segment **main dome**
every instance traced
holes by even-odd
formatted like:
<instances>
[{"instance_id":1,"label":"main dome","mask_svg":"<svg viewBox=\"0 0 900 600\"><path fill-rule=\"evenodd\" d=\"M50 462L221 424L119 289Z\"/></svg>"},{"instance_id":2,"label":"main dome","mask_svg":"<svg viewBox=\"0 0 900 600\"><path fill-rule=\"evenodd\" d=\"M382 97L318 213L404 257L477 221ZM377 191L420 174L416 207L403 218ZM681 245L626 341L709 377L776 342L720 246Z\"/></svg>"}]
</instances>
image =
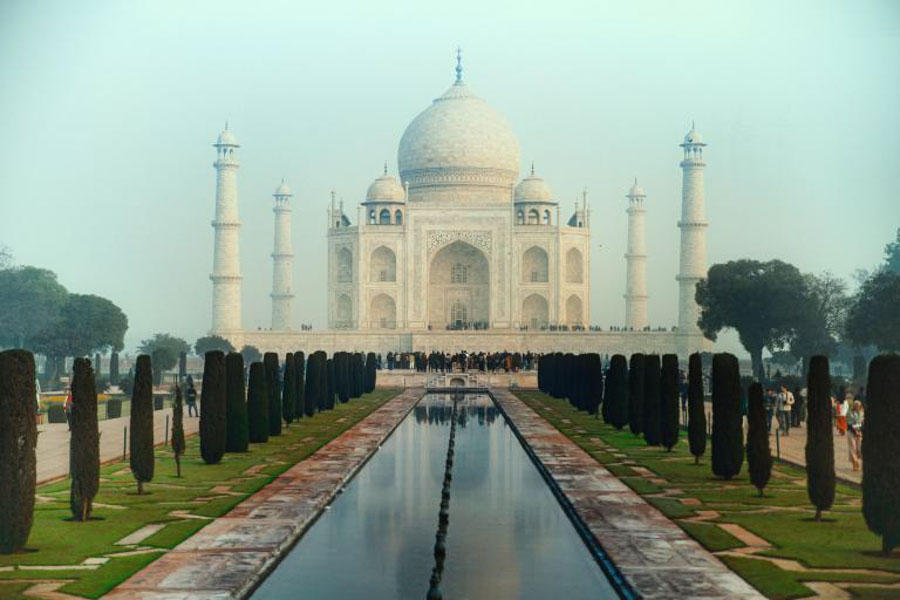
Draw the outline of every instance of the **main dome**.
<instances>
[{"instance_id":1,"label":"main dome","mask_svg":"<svg viewBox=\"0 0 900 600\"><path fill-rule=\"evenodd\" d=\"M519 161L519 148L517 138L503 115L489 106L484 100L477 96L461 81L457 82L414 119L406 129L400 141L398 153L398 164L402 181L409 181L411 186L426 185L466 184L511 186L518 179Z\"/></svg>"}]
</instances>

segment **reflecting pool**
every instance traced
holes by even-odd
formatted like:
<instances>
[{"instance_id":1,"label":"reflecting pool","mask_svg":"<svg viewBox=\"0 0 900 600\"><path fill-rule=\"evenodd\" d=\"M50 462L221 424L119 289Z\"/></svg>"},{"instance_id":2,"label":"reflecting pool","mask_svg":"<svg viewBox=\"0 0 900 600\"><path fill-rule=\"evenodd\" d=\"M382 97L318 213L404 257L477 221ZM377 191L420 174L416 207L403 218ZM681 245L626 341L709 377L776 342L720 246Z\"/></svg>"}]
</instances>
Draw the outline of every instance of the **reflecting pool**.
<instances>
[{"instance_id":1,"label":"reflecting pool","mask_svg":"<svg viewBox=\"0 0 900 600\"><path fill-rule=\"evenodd\" d=\"M618 597L551 491L490 398L483 395L465 395L458 402L445 563L440 588L445 599L483 598L562 599ZM450 396L431 394L424 397L252 596L257 599L310 598L425 599L435 558L433 554L454 400Z\"/></svg>"}]
</instances>

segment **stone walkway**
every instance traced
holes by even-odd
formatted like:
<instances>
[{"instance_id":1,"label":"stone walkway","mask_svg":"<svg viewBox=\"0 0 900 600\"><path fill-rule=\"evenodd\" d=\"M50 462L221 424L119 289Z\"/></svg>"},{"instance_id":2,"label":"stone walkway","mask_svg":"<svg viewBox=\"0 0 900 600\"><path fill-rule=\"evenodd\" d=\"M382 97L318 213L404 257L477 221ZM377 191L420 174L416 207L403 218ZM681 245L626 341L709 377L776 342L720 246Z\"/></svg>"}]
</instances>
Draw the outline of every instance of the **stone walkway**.
<instances>
[{"instance_id":1,"label":"stone walkway","mask_svg":"<svg viewBox=\"0 0 900 600\"><path fill-rule=\"evenodd\" d=\"M757 591L691 538L679 527L628 487L579 447L508 391L494 390L495 398L521 435L553 478L585 524L637 594L646 600L680 598L703 599L763 599Z\"/></svg>"},{"instance_id":2,"label":"stone walkway","mask_svg":"<svg viewBox=\"0 0 900 600\"><path fill-rule=\"evenodd\" d=\"M69 449L70 433L66 424L42 424L38 426L37 461L37 480L39 484L66 476L69 472ZM100 439L100 463L123 458L124 429L130 424L130 416L99 421ZM157 445L164 442L167 415L169 418L169 433L171 437L171 409L154 411L154 440ZM199 425L199 418L184 416L185 435L190 435L197 432Z\"/></svg>"},{"instance_id":3,"label":"stone walkway","mask_svg":"<svg viewBox=\"0 0 900 600\"><path fill-rule=\"evenodd\" d=\"M807 431L805 425L799 428L792 428L789 435L779 434L780 454L781 459L794 464L805 467L805 450ZM849 457L847 437L838 435L835 429L833 433L834 441L835 471L838 478L857 484L861 484L862 471L853 471ZM770 437L770 445L773 456L776 456L776 441L774 431Z\"/></svg>"},{"instance_id":4,"label":"stone walkway","mask_svg":"<svg viewBox=\"0 0 900 600\"><path fill-rule=\"evenodd\" d=\"M105 597L112 600L200 600L244 597L265 577L283 555L402 420L424 393L423 389L410 389L396 397L319 450L315 454L286 471L263 489L121 584Z\"/></svg>"}]
</instances>

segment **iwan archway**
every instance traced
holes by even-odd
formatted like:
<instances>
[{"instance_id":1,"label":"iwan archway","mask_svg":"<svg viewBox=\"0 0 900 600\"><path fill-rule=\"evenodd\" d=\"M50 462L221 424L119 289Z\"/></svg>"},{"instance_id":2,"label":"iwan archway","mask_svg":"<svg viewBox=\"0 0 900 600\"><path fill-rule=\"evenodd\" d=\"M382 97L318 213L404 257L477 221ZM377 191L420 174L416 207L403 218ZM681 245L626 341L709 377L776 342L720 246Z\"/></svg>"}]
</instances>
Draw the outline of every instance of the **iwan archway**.
<instances>
[{"instance_id":1,"label":"iwan archway","mask_svg":"<svg viewBox=\"0 0 900 600\"><path fill-rule=\"evenodd\" d=\"M490 272L488 260L484 253L466 242L456 241L438 251L432 259L429 266L427 299L428 323L433 330L486 328L490 321Z\"/></svg>"}]
</instances>

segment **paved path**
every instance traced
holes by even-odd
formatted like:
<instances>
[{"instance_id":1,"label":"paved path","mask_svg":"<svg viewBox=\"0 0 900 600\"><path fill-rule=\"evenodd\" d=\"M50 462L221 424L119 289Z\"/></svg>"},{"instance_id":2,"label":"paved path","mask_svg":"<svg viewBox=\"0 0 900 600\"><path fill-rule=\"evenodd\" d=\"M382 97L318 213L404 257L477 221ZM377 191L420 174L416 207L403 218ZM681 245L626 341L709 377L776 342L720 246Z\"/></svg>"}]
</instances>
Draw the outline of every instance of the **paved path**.
<instances>
[{"instance_id":1,"label":"paved path","mask_svg":"<svg viewBox=\"0 0 900 600\"><path fill-rule=\"evenodd\" d=\"M41 483L69 475L69 448L70 434L67 425L63 424L43 424L38 426L37 463L37 482ZM100 437L100 462L106 462L123 457L123 440L125 427L129 427L130 417L99 421ZM154 411L154 439L157 444L162 444L165 436L166 416L169 416L171 436L171 409ZM197 432L200 418L184 416L185 435L189 435Z\"/></svg>"},{"instance_id":2,"label":"paved path","mask_svg":"<svg viewBox=\"0 0 900 600\"><path fill-rule=\"evenodd\" d=\"M791 428L789 436L779 435L780 457L789 462L802 466L806 465L805 454L807 431L805 424L799 428ZM835 469L837 477L857 484L861 484L862 471L853 471L849 456L847 437L838 435L837 431L833 429L834 445ZM773 456L777 455L777 449L773 426L773 432L770 438L770 445Z\"/></svg>"},{"instance_id":3,"label":"paved path","mask_svg":"<svg viewBox=\"0 0 900 600\"><path fill-rule=\"evenodd\" d=\"M495 397L517 431L526 441L590 531L639 596L647 600L680 598L749 600L763 598L757 591L689 536L677 525L633 491L588 454L507 390L494 390Z\"/></svg>"},{"instance_id":4,"label":"paved path","mask_svg":"<svg viewBox=\"0 0 900 600\"><path fill-rule=\"evenodd\" d=\"M308 458L289 469L264 488L121 584L104 598L112 600L192 600L235 598L244 597L263 579L347 482L398 425L424 393L424 389L410 389L391 400ZM342 576L341 565L335 565L335 576ZM298 597L303 597L303 591L298 589Z\"/></svg>"}]
</instances>

